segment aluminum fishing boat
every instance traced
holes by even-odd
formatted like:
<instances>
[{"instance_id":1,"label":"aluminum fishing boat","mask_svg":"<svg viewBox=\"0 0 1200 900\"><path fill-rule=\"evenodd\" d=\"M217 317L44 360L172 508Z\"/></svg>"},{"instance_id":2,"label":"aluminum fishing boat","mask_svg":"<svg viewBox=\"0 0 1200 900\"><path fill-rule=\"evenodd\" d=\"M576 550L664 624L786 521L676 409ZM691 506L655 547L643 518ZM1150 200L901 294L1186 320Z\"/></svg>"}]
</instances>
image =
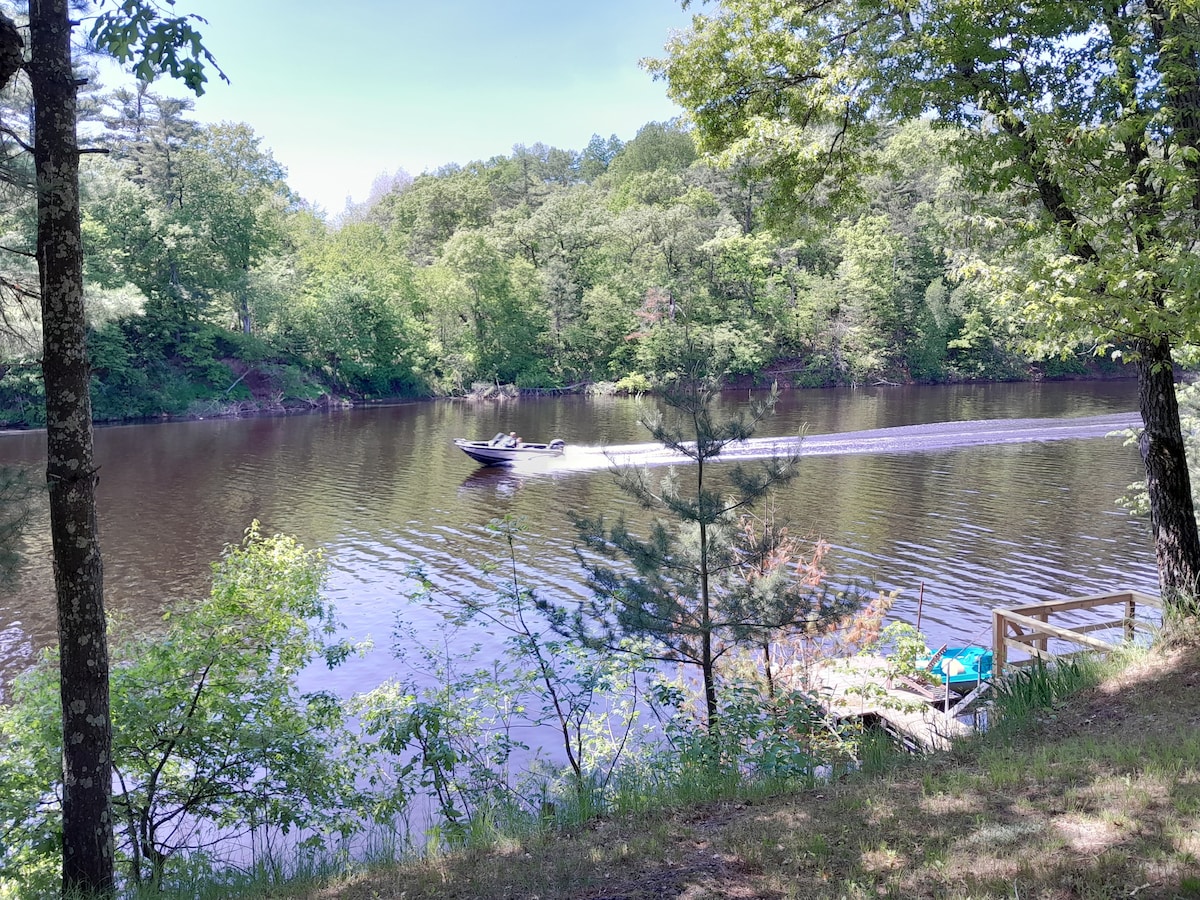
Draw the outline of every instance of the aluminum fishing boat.
<instances>
[{"instance_id":1,"label":"aluminum fishing boat","mask_svg":"<svg viewBox=\"0 0 1200 900\"><path fill-rule=\"evenodd\" d=\"M502 432L488 441L474 441L461 438L455 439L454 444L475 461L485 466L502 466L535 459L559 457L564 453L565 442L557 438L547 443L532 443L520 441Z\"/></svg>"}]
</instances>

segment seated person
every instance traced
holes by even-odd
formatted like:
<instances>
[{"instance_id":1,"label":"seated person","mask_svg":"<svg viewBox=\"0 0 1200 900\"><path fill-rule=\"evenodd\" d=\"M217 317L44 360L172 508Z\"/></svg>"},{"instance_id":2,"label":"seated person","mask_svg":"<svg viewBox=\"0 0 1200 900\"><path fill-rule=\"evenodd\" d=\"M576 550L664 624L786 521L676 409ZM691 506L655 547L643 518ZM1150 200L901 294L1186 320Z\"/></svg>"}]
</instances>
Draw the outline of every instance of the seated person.
<instances>
[{"instance_id":1,"label":"seated person","mask_svg":"<svg viewBox=\"0 0 1200 900\"><path fill-rule=\"evenodd\" d=\"M512 431L505 443L505 448L514 448L520 445L521 441L516 432Z\"/></svg>"}]
</instances>

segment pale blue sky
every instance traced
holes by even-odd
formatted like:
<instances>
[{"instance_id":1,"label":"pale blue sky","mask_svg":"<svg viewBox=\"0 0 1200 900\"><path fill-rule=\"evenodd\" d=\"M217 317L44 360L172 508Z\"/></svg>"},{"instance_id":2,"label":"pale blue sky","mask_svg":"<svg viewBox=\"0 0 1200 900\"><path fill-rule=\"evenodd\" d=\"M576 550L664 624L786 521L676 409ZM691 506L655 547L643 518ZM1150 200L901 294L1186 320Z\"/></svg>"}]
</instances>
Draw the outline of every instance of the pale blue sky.
<instances>
[{"instance_id":1,"label":"pale blue sky","mask_svg":"<svg viewBox=\"0 0 1200 900\"><path fill-rule=\"evenodd\" d=\"M361 202L378 174L403 169L413 175L444 165L511 154L513 145L540 142L566 149L582 150L593 133L629 140L645 122L667 120L680 112L665 96L665 84L655 81L637 65L642 57L660 55L671 30L683 29L691 19L676 0L606 0L594 3L562 0L344 0L336 4L287 0L180 0L174 9L203 15L205 40L232 84L212 79L194 112L199 120L248 122L287 170L292 189L336 215L349 197Z\"/></svg>"}]
</instances>

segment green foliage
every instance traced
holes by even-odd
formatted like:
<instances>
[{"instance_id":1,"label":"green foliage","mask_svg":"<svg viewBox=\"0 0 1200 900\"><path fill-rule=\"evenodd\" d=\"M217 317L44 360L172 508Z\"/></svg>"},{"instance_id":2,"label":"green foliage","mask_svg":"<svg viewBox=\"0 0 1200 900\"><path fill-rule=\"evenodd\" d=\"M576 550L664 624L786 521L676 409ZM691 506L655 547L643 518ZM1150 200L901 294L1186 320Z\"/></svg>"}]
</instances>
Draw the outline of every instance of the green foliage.
<instances>
[{"instance_id":1,"label":"green foliage","mask_svg":"<svg viewBox=\"0 0 1200 900\"><path fill-rule=\"evenodd\" d=\"M240 394L231 394L230 389L238 383L227 361L239 353L254 357L256 350L214 326L199 326L177 333L173 340L163 343L160 334L147 330L152 320L141 317L130 317L107 323L89 335L89 352L93 367L92 389L95 419L115 419L151 415L178 415L186 413L196 401L207 399L225 401L245 397L245 387Z\"/></svg>"},{"instance_id":2,"label":"green foliage","mask_svg":"<svg viewBox=\"0 0 1200 900\"><path fill-rule=\"evenodd\" d=\"M45 391L40 365L36 363L15 363L4 368L0 380L0 418L9 426L39 427L45 425Z\"/></svg>"},{"instance_id":3,"label":"green foliage","mask_svg":"<svg viewBox=\"0 0 1200 900\"><path fill-rule=\"evenodd\" d=\"M1200 504L1200 454L1200 384L1180 384L1176 389L1177 401L1179 406L1181 427L1185 443L1190 473L1194 504ZM1117 500L1119 505L1129 510L1132 515L1148 516L1150 511L1149 498L1144 480L1129 485L1126 494ZM1130 430L1125 432L1125 446L1137 446L1139 430Z\"/></svg>"},{"instance_id":4,"label":"green foliage","mask_svg":"<svg viewBox=\"0 0 1200 900\"><path fill-rule=\"evenodd\" d=\"M887 673L889 677L901 675L927 678L928 674L923 666L918 666L916 661L929 657L929 648L925 636L909 623L897 621L884 627L876 639L863 649L863 652L881 655L887 662Z\"/></svg>"},{"instance_id":5,"label":"green foliage","mask_svg":"<svg viewBox=\"0 0 1200 900\"><path fill-rule=\"evenodd\" d=\"M798 196L846 202L869 174L907 165L901 158L880 153L879 133L897 120L931 114L960 129L948 141L969 184L993 193L991 224L1022 248L1000 264L988 240L973 239L966 253L994 273L993 286L1008 285L1015 317L1037 325L1044 349L1070 347L1081 341L1127 341L1131 334L1156 340L1197 324L1190 310L1198 141L1197 129L1164 127L1164 123L1193 121L1195 97L1181 86L1195 81L1194 22L1180 4L1168 3L1160 13L1139 5L1109 11L1041 2L1028 9L973 3L920 3L912 10L846 2L799 9L781 0L726 0L669 43L667 58L650 63L695 122L701 147L729 166L749 158L776 178L770 186L782 212L795 211ZM1042 203L1041 216L1024 199ZM1033 66L1017 80L1010 73ZM887 281L873 276L874 290Z\"/></svg>"},{"instance_id":6,"label":"green foliage","mask_svg":"<svg viewBox=\"0 0 1200 900\"><path fill-rule=\"evenodd\" d=\"M217 849L222 841L251 839L268 845L281 833L296 833L299 849L325 849L332 836L346 837L360 827L367 807L355 781L358 768L356 743L338 699L325 692L300 693L295 679L302 670L320 660L335 666L351 649L329 641L337 625L321 593L325 569L320 553L305 550L287 536L263 536L254 522L241 545L229 547L214 568L210 597L167 614L162 633L140 637L116 633L110 637L114 783L113 810L121 867L130 885L163 886ZM58 798L60 730L54 655L50 654L14 684L12 705L0 713L0 730L4 737L0 806L7 838L0 860L4 883L21 884L31 897L56 866L59 819Z\"/></svg>"},{"instance_id":7,"label":"green foliage","mask_svg":"<svg viewBox=\"0 0 1200 900\"><path fill-rule=\"evenodd\" d=\"M207 82L206 67L214 68L223 80L228 80L216 65L214 57L201 43L202 35L193 27L192 21L204 21L193 15L163 18L157 4L136 0L110 0L100 5L101 11L93 23L90 36L96 45L104 48L122 63L134 63L133 69L139 80L149 83L164 72L181 80L197 95L203 94L203 85Z\"/></svg>"},{"instance_id":8,"label":"green foliage","mask_svg":"<svg viewBox=\"0 0 1200 900\"><path fill-rule=\"evenodd\" d=\"M379 792L379 812L411 818L421 795L431 798L435 814L426 835L433 847L491 845L503 838L525 838L548 827L578 824L603 813L730 796L812 782L856 756L857 732L835 725L808 696L786 688L766 698L758 677L735 677L721 683L718 728L700 728L689 680L667 681L646 656L654 647L629 641L599 649L560 635L561 616L521 581L519 556L520 522L504 518L487 526L507 545L504 559L489 567L495 583L491 594L470 597L438 590L435 575L413 569L424 589L417 599L444 620L432 640L401 622L394 651L410 672L357 699L356 708L364 729L386 754L370 778ZM482 632L494 643L487 649L467 641ZM656 725L641 723L647 703L654 710Z\"/></svg>"},{"instance_id":9,"label":"green foliage","mask_svg":"<svg viewBox=\"0 0 1200 900\"><path fill-rule=\"evenodd\" d=\"M147 394L160 390L162 385L153 385L146 369L147 360L139 360L135 354L127 333L120 323L108 323L91 334L88 347L92 365L93 403L93 416L99 420L137 417L154 401L148 402Z\"/></svg>"},{"instance_id":10,"label":"green foliage","mask_svg":"<svg viewBox=\"0 0 1200 900\"><path fill-rule=\"evenodd\" d=\"M581 154L541 145L400 181L332 229L289 191L283 170L246 124L199 125L190 118L191 104L140 85L104 97L102 120L113 136L114 153L85 159L83 220L90 314L99 365L94 400L98 417L115 418L176 414L247 398L226 395L225 361L255 362L208 343L209 329L262 339L261 362L303 370L275 385L271 397L306 399L317 393L370 397L460 393L477 380L554 388L643 375L652 383L670 380L672 347L662 327L684 324L723 348L731 377L786 370L797 385L1027 376L1006 317L1017 301L986 278L1022 261L995 224L1028 216L1020 200L1004 194L981 204L953 156L955 137L920 123L859 129L828 158L796 150L807 162L829 162L819 185L785 171L787 136L772 153L700 158L695 144L706 135L680 122L647 124L629 143L596 139ZM161 63L170 58L173 29L189 18L151 17L109 36L115 44L146 39L162 25ZM12 420L34 423L35 385L15 380L0 391ZM821 202L795 207L796 191L808 187ZM7 222L13 234L31 233L32 219ZM149 3L119 6L145 18ZM103 328L121 322L124 338ZM13 299L0 312L16 319ZM848 202L826 210L824 199Z\"/></svg>"},{"instance_id":11,"label":"green foliage","mask_svg":"<svg viewBox=\"0 0 1200 900\"><path fill-rule=\"evenodd\" d=\"M544 371L547 334L548 310L536 301L537 286L533 267L525 260L507 258L495 240L483 233L460 233L446 245L444 260L451 274L463 284L468 305L465 315L472 330L469 341L477 376L493 382L514 383L526 373L533 373L535 378Z\"/></svg>"},{"instance_id":12,"label":"green foliage","mask_svg":"<svg viewBox=\"0 0 1200 900\"><path fill-rule=\"evenodd\" d=\"M412 573L424 586L417 599L444 617L435 640L418 638L413 628L401 622L393 652L410 668L408 674L357 698L355 707L364 731L396 759L389 770L377 772L373 780L384 792L380 808L396 815L422 793L434 798L437 813L432 832L434 842L455 846L491 843L501 830L507 834L532 832L563 816L581 816L601 801L620 762L645 736L640 725L639 676L647 671L641 649L630 642L617 653L601 653L555 635L534 592L521 581L518 560L519 522L505 518L487 526L506 544L507 556L502 567L494 569L495 589L490 596L470 597L440 593L428 575L418 569ZM503 643L505 653L485 652L479 644L452 652L481 628ZM556 758L546 758L521 735L557 735Z\"/></svg>"},{"instance_id":13,"label":"green foliage","mask_svg":"<svg viewBox=\"0 0 1200 900\"><path fill-rule=\"evenodd\" d=\"M1078 656L1068 659L1061 659L1050 665L1039 659L1028 666L1008 671L995 687L994 703L1000 722L1008 726L1018 727L1033 717L1048 712L1071 695L1096 684L1102 678L1103 666L1094 656Z\"/></svg>"},{"instance_id":14,"label":"green foliage","mask_svg":"<svg viewBox=\"0 0 1200 900\"><path fill-rule=\"evenodd\" d=\"M557 609L560 624L596 646L613 646L622 636L650 640L659 659L697 668L703 682L708 721L714 725L718 714L717 662L738 644L761 644L763 633L805 627L816 630L845 613L841 603L798 575L777 580L764 577L769 567L782 572L788 561L778 557L780 530L744 531L737 518L797 475L797 457L770 457L749 468L737 463L718 481L711 465L725 450L750 438L775 403L775 392L747 413L719 423L711 415L726 347L696 339L689 331L659 326L675 354L663 399L673 418L657 413L641 420L654 439L687 462L685 469L673 467L656 483L648 469L616 468L618 485L641 506L666 518L653 520L645 537L636 536L621 517L610 527L603 518L580 517L576 523L584 543L581 557L595 598L573 612Z\"/></svg>"},{"instance_id":15,"label":"green foliage","mask_svg":"<svg viewBox=\"0 0 1200 900\"><path fill-rule=\"evenodd\" d=\"M305 289L298 302L282 316L281 329L291 348L342 390L365 397L424 394L426 387L419 372L427 368L429 327L421 322L429 302L421 300L412 264L404 255L405 243L372 223L347 225L331 238L308 242L300 254Z\"/></svg>"},{"instance_id":16,"label":"green foliage","mask_svg":"<svg viewBox=\"0 0 1200 900\"><path fill-rule=\"evenodd\" d=\"M609 176L620 183L640 173L650 173L662 170L676 172L684 171L695 161L697 154L692 134L678 122L657 123L652 121L639 129L637 135L616 153L608 166Z\"/></svg>"},{"instance_id":17,"label":"green foliage","mask_svg":"<svg viewBox=\"0 0 1200 900\"><path fill-rule=\"evenodd\" d=\"M614 386L614 390L620 393L636 395L640 395L649 392L652 388L652 384L650 380L646 375L639 373L631 373L619 379Z\"/></svg>"},{"instance_id":18,"label":"green foliage","mask_svg":"<svg viewBox=\"0 0 1200 900\"><path fill-rule=\"evenodd\" d=\"M677 685L659 685L659 702L672 712L664 730L666 749L655 755L651 764L667 779L693 778L739 791L749 784L767 784L775 787L811 785L833 764L850 762L855 756L859 728L836 723L814 699L799 691L785 691L768 700L763 697L761 684L734 679L722 684L719 693L718 729L700 728L684 690Z\"/></svg>"}]
</instances>

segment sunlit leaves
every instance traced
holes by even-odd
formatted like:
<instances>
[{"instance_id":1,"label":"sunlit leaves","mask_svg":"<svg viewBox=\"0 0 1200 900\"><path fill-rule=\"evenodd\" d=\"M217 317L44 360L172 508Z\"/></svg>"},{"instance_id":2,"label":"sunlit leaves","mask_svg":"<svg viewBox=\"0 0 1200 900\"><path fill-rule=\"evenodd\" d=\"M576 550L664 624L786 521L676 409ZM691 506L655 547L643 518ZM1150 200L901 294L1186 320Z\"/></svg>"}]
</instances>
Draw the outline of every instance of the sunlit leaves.
<instances>
[{"instance_id":1,"label":"sunlit leaves","mask_svg":"<svg viewBox=\"0 0 1200 900\"><path fill-rule=\"evenodd\" d=\"M1196 22L1183 5L1167 2L1159 13L1146 6L1043 2L1017 6L998 0L945 0L892 4L848 1L807 5L773 0L727 0L694 20L692 29L672 40L666 58L650 63L695 122L703 146L727 162L748 157L776 175L793 199L810 195L832 175L840 182L824 200L845 199L848 185L873 164L870 136L895 117L925 115L963 127L959 158L978 189L1024 193L1025 200L1043 208L1042 218L1026 213L1031 235L1049 233L1077 266L1041 259L1034 280L1053 279L1053 290L1040 292L1071 305L1071 321L1085 320L1101 343L1148 335L1177 338L1200 330L1200 314L1188 299L1194 286L1197 177L1194 96L1182 87L1195 73ZM1077 338L1078 329L1070 329L1059 346ZM1091 268L1080 277L1068 270Z\"/></svg>"},{"instance_id":2,"label":"sunlit leaves","mask_svg":"<svg viewBox=\"0 0 1200 900\"><path fill-rule=\"evenodd\" d=\"M325 659L343 661L352 648L332 640L336 623L322 593L325 571L324 558L283 535L265 536L254 522L241 545L229 547L214 568L210 597L167 613L161 634L113 636L111 641L114 790L113 806L120 852L131 883L157 885L170 878L175 861L251 831L313 828L317 834L346 833L360 826L364 802L355 785L355 746L339 701L327 693L301 693L295 678L304 668ZM10 838L0 859L9 874L35 869L55 849L44 846L43 832L54 830L58 731L55 670L45 662L20 679L14 690L15 703L0 716L0 728L8 742L0 756L6 790L0 793L0 814Z\"/></svg>"},{"instance_id":3,"label":"sunlit leaves","mask_svg":"<svg viewBox=\"0 0 1200 900\"><path fill-rule=\"evenodd\" d=\"M172 16L164 15L164 8L152 0L111 0L101 4L101 11L93 23L90 36L95 43L109 52L121 63L133 63L134 74L141 80L150 81L163 72L181 80L198 96L204 93L204 85L208 80L205 69L211 66L223 80L229 80L217 66L214 56L202 45L202 36L192 23L205 23L204 19L196 15ZM165 0L168 8L173 7L176 0Z\"/></svg>"}]
</instances>

